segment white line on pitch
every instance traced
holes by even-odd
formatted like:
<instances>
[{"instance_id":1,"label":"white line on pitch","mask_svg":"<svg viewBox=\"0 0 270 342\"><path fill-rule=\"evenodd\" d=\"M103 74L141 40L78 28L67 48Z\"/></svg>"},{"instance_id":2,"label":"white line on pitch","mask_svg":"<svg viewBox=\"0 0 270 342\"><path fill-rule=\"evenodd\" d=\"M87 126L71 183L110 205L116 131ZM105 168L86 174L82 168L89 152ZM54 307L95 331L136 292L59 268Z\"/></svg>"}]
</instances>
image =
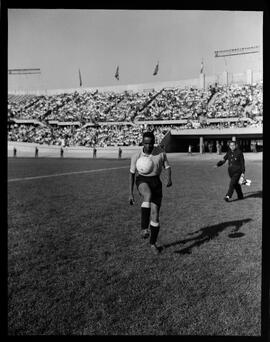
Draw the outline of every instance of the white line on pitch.
<instances>
[{"instance_id":1,"label":"white line on pitch","mask_svg":"<svg viewBox=\"0 0 270 342\"><path fill-rule=\"evenodd\" d=\"M8 179L8 182L12 182L28 180L38 179L54 177L61 176L76 174L91 173L103 171L117 170L118 169L127 168L130 166L123 166L121 167L107 168L91 170L79 171L63 173L53 174L49 175L45 175L30 177L20 178Z\"/></svg>"}]
</instances>

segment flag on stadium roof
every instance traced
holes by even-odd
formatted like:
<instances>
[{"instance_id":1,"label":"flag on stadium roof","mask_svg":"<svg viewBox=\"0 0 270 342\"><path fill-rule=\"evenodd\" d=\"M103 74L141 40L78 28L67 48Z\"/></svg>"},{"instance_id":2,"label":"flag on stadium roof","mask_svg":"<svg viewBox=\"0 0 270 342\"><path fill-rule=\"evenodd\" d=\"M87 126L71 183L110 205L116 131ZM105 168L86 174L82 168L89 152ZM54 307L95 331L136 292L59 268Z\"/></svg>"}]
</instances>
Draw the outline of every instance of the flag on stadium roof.
<instances>
[{"instance_id":1,"label":"flag on stadium roof","mask_svg":"<svg viewBox=\"0 0 270 342\"><path fill-rule=\"evenodd\" d=\"M200 72L202 75L204 67L203 60L201 62L201 67Z\"/></svg>"},{"instance_id":2,"label":"flag on stadium roof","mask_svg":"<svg viewBox=\"0 0 270 342\"><path fill-rule=\"evenodd\" d=\"M153 74L154 76L157 75L159 68L159 62L158 62L155 67Z\"/></svg>"},{"instance_id":3,"label":"flag on stadium roof","mask_svg":"<svg viewBox=\"0 0 270 342\"><path fill-rule=\"evenodd\" d=\"M115 73L115 77L118 81L119 79L119 67L118 65Z\"/></svg>"},{"instance_id":4,"label":"flag on stadium roof","mask_svg":"<svg viewBox=\"0 0 270 342\"><path fill-rule=\"evenodd\" d=\"M80 88L82 85L82 81L80 69L79 70L79 80Z\"/></svg>"}]
</instances>

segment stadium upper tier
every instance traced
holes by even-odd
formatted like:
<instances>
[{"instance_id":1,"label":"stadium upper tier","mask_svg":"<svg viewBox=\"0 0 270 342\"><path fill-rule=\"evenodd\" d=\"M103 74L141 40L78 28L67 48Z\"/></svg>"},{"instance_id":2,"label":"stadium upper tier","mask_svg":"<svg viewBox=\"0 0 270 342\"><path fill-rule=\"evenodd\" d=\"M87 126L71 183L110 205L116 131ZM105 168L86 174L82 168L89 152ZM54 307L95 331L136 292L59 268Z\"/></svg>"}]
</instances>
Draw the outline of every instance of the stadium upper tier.
<instances>
[{"instance_id":1,"label":"stadium upper tier","mask_svg":"<svg viewBox=\"0 0 270 342\"><path fill-rule=\"evenodd\" d=\"M262 115L263 106L262 95L262 82L251 85L219 85L204 90L191 87L180 88L176 87L172 88L166 88L159 90L135 91L124 91L120 93L108 92L84 92L80 93L76 91L72 93L48 96L23 95L25 96L8 95L8 119L35 119L42 123L48 123L53 120L64 122L72 122L76 121L82 124L91 123L114 122L136 122L154 120L173 120L186 119L195 120L203 118L225 118L251 116L258 116Z\"/></svg>"}]
</instances>

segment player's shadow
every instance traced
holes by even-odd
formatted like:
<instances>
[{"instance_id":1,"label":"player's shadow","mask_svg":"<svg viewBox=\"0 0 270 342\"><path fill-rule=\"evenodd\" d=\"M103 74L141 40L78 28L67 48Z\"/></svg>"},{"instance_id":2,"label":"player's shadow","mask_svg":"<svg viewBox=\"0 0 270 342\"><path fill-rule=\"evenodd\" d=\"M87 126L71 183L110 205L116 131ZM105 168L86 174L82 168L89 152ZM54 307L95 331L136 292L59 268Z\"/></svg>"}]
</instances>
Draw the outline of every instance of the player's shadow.
<instances>
[{"instance_id":1,"label":"player's shadow","mask_svg":"<svg viewBox=\"0 0 270 342\"><path fill-rule=\"evenodd\" d=\"M191 254L192 248L197 247L215 238L223 231L229 227L234 227L231 231L228 236L231 238L241 237L244 236L244 233L238 232L242 225L251 221L253 219L247 218L249 219L245 219L225 222L218 224L202 228L194 232L187 234L190 235L195 235L197 236L176 241L168 244L164 244L162 247L166 249L167 248L180 244L184 244L188 242L193 242L186 247L180 250L173 252L180 254Z\"/></svg>"},{"instance_id":2,"label":"player's shadow","mask_svg":"<svg viewBox=\"0 0 270 342\"><path fill-rule=\"evenodd\" d=\"M255 192L249 192L245 194L244 195L244 199L249 198L262 198L262 190ZM238 199L233 199L235 200L231 200L231 202L238 201Z\"/></svg>"}]
</instances>

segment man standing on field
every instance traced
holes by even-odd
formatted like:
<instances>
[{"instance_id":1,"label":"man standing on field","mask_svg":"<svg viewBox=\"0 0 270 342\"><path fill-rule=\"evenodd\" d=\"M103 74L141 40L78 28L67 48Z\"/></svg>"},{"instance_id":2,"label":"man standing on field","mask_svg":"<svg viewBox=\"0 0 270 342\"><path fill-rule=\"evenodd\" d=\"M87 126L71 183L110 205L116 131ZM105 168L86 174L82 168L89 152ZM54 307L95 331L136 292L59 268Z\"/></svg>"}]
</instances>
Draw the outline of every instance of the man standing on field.
<instances>
[{"instance_id":1,"label":"man standing on field","mask_svg":"<svg viewBox=\"0 0 270 342\"><path fill-rule=\"evenodd\" d=\"M145 132L143 135L143 149L133 155L131 159L129 185L130 183L130 192L129 201L131 205L134 203L134 197L133 193L134 185L135 182L140 195L143 199L141 206L141 237L146 238L150 237L150 243L151 249L155 254L159 254L161 250L156 244L157 239L160 227L159 215L162 199L162 183L160 179L160 175L163 167L167 172L167 187L172 186L171 173L171 169L164 151L161 151L154 147L155 137L152 132ZM149 174L145 175L140 174L136 168L136 161L142 156L148 157L152 159L154 165L152 170ZM150 224L150 235L149 233L149 223ZM135 175L137 170L137 175Z\"/></svg>"},{"instance_id":2,"label":"man standing on field","mask_svg":"<svg viewBox=\"0 0 270 342\"><path fill-rule=\"evenodd\" d=\"M224 198L224 200L228 203L231 198L233 194L233 193L235 189L239 200L244 199L242 191L241 186L239 182L240 177L243 176L244 178L245 170L245 163L244 156L242 152L239 148L236 148L236 144L234 141L230 141L229 144L229 149L227 153L225 155L223 159L216 164L216 168L221 166L228 160L229 165L228 166L228 172L230 177L230 181L228 190Z\"/></svg>"}]
</instances>

